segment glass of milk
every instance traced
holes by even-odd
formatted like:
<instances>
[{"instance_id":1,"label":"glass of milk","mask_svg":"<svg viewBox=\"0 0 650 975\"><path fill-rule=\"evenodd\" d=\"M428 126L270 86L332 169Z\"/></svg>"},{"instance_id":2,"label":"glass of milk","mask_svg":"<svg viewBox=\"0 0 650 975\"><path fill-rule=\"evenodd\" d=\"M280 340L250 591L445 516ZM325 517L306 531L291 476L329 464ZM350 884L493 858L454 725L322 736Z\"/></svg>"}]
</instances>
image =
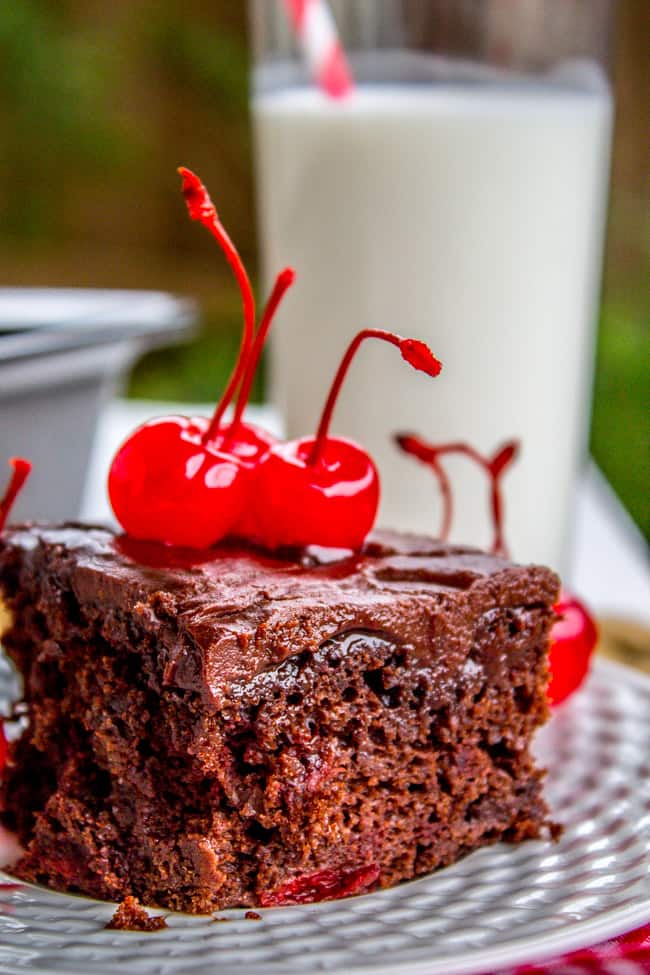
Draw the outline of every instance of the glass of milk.
<instances>
[{"instance_id":1,"label":"glass of milk","mask_svg":"<svg viewBox=\"0 0 650 975\"><path fill-rule=\"evenodd\" d=\"M610 154L612 103L606 68L612 4L607 0L454 0L345 0L331 4L357 84L345 99L331 100L309 80L280 3L258 0L251 5L255 55L253 109L263 274L267 291L280 268L291 263L299 274L273 328L270 365L271 399L283 412L289 437L313 433L337 364L350 338L362 327L381 327L426 340L445 367L435 381L413 371L385 343L366 344L352 367L336 409L332 432L359 440L375 457L382 479L381 526L436 534L442 506L432 472L397 450L392 434L410 430L435 443L464 440L490 456L505 439L521 440L520 458L504 478L505 528L513 557L563 567L571 532L574 489L586 450ZM487 545L491 535L486 475L463 456L444 459L455 496L452 540Z\"/></svg>"}]
</instances>

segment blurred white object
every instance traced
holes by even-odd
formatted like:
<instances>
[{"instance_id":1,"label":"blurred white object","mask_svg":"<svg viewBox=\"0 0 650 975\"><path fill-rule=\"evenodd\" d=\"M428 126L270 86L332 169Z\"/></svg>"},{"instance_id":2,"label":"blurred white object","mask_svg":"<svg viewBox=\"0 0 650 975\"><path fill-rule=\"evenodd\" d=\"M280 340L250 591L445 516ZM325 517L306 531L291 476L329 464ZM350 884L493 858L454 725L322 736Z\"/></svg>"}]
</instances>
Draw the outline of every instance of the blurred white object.
<instances>
[{"instance_id":1,"label":"blurred white object","mask_svg":"<svg viewBox=\"0 0 650 975\"><path fill-rule=\"evenodd\" d=\"M522 458L503 481L507 504L507 534L514 556L564 567L572 516L570 500L585 454L611 138L612 104L607 77L595 58L554 61L554 44L525 49L528 66L517 55L517 36L511 36L507 56L500 52L501 28L484 39L495 51L494 64L429 54L425 36L416 52L417 36L384 34L381 49L348 50L357 88L338 104L300 80L299 67L270 47L256 69L254 109L263 265L267 286L282 265L295 265L298 280L281 307L271 338L271 400L283 411L291 437L313 432L333 374L349 338L361 327L383 327L427 340L445 366L434 382L412 374L390 348L366 346L354 365L335 412L333 431L360 441L375 456L383 479L382 520L403 529L436 530L440 509L432 474L397 452L390 435L404 429L434 441L467 440L485 454L513 436L523 441ZM480 473L462 458L448 463L456 500L453 539L487 542L489 536ZM495 11L495 4L463 5L464 10ZM527 4L551 16L552 3ZM367 6L350 3L363 23Z\"/></svg>"}]
</instances>

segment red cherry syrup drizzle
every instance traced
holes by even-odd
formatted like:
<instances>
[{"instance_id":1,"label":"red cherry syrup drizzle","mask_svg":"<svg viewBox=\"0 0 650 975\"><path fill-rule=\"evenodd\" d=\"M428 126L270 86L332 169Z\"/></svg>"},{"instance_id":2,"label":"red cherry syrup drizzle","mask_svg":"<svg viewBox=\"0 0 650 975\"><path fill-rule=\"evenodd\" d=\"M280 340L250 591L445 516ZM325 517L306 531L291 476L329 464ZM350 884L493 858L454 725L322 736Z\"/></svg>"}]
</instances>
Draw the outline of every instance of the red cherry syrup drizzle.
<instances>
[{"instance_id":1,"label":"red cherry syrup drizzle","mask_svg":"<svg viewBox=\"0 0 650 975\"><path fill-rule=\"evenodd\" d=\"M549 655L549 667L551 678L547 691L551 704L556 705L562 702L580 686L588 674L591 657L598 640L597 626L583 603L563 589L554 608L559 618L552 628L552 639Z\"/></svg>"},{"instance_id":2,"label":"red cherry syrup drizzle","mask_svg":"<svg viewBox=\"0 0 650 975\"><path fill-rule=\"evenodd\" d=\"M551 704L557 705L578 689L587 675L591 658L597 642L598 634L596 624L585 606L568 592L562 590L554 609L559 618L552 628L549 655L550 682L546 691ZM440 462L440 457L446 454L459 453L469 457L485 470L491 481L491 505L494 533L492 552L507 558L508 551L503 530L504 505L500 485L500 478L517 456L520 442L514 440L505 444L490 458L485 457L469 445L461 442L434 445L413 434L399 434L394 438L402 450L429 466L437 477L443 499L443 512L441 538L447 539L452 519L452 499L450 481Z\"/></svg>"},{"instance_id":3,"label":"red cherry syrup drizzle","mask_svg":"<svg viewBox=\"0 0 650 975\"><path fill-rule=\"evenodd\" d=\"M441 364L423 342L377 329L365 329L358 333L346 350L327 397L315 437L308 437L275 445L261 461L257 473L257 491L260 502L250 537L271 550L285 545L298 547L311 545L354 550L360 547L375 521L379 500L379 479L373 460L362 447L349 440L329 436L329 429L335 405L352 360L365 339L379 339L397 347L406 361L414 368L435 377L440 372Z\"/></svg>"},{"instance_id":4,"label":"red cherry syrup drizzle","mask_svg":"<svg viewBox=\"0 0 650 975\"><path fill-rule=\"evenodd\" d=\"M456 453L466 456L479 465L487 474L490 481L490 501L494 532L491 553L508 558L508 550L505 540L503 524L504 516L504 507L500 479L504 473L517 456L519 449L519 442L515 440L508 442L498 449L493 458L485 457L470 445L463 442L457 442L435 445L426 442L414 434L399 434L394 438L403 451L413 456L431 468L438 480L443 501L443 514L440 535L442 539L448 539L453 516L453 499L449 479L440 462L442 456Z\"/></svg>"},{"instance_id":5,"label":"red cherry syrup drizzle","mask_svg":"<svg viewBox=\"0 0 650 975\"><path fill-rule=\"evenodd\" d=\"M31 463L23 458L10 458L9 464L12 468L12 474L5 492L0 502L0 532L2 532L17 496L22 489L32 469ZM8 746L4 732L2 718L0 718L0 774L6 763Z\"/></svg>"}]
</instances>

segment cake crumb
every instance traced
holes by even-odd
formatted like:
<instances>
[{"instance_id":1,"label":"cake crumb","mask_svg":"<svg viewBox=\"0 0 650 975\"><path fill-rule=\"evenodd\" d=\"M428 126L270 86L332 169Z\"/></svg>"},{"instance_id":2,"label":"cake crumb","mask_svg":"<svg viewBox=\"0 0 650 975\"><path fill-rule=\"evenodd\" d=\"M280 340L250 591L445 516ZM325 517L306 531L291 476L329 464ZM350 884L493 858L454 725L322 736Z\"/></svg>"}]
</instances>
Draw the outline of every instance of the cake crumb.
<instances>
[{"instance_id":1,"label":"cake crumb","mask_svg":"<svg viewBox=\"0 0 650 975\"><path fill-rule=\"evenodd\" d=\"M105 926L106 929L141 931L156 931L167 927L165 917L161 915L151 915L140 904L139 900L132 896L127 896L118 906L113 916Z\"/></svg>"},{"instance_id":2,"label":"cake crumb","mask_svg":"<svg viewBox=\"0 0 650 975\"><path fill-rule=\"evenodd\" d=\"M230 918L226 917L213 916L211 919L211 923L215 923L226 922L230 921Z\"/></svg>"},{"instance_id":3,"label":"cake crumb","mask_svg":"<svg viewBox=\"0 0 650 975\"><path fill-rule=\"evenodd\" d=\"M257 912L252 910L248 910L244 915L245 919L254 920L261 920L262 916Z\"/></svg>"}]
</instances>

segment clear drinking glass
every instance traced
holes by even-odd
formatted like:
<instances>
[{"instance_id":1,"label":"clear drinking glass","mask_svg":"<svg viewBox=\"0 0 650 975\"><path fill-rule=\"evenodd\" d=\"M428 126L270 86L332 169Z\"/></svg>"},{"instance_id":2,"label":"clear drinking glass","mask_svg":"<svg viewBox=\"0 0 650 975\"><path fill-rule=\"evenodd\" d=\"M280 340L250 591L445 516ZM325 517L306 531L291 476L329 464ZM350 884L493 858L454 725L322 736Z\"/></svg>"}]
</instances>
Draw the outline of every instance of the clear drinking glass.
<instances>
[{"instance_id":1,"label":"clear drinking glass","mask_svg":"<svg viewBox=\"0 0 650 975\"><path fill-rule=\"evenodd\" d=\"M441 504L432 473L397 450L392 434L410 430L435 443L466 440L488 455L510 437L521 440L521 456L504 480L507 536L514 558L564 565L576 478L585 457L610 155L612 104L607 68L613 4L607 0L345 0L331 5L357 84L347 99L331 100L311 83L280 2L252 0L251 16L254 57L253 109L263 270L267 289L281 266L293 264L299 275L279 314L271 344L271 397L283 411L290 436L313 432L331 379L347 342L361 326L383 327L426 340L445 365L435 381L412 372L387 345L366 345L354 365L336 410L333 431L364 443L377 460L382 479L381 525L436 533ZM490 539L486 476L463 457L445 461L456 497L452 539L483 545Z\"/></svg>"}]
</instances>

